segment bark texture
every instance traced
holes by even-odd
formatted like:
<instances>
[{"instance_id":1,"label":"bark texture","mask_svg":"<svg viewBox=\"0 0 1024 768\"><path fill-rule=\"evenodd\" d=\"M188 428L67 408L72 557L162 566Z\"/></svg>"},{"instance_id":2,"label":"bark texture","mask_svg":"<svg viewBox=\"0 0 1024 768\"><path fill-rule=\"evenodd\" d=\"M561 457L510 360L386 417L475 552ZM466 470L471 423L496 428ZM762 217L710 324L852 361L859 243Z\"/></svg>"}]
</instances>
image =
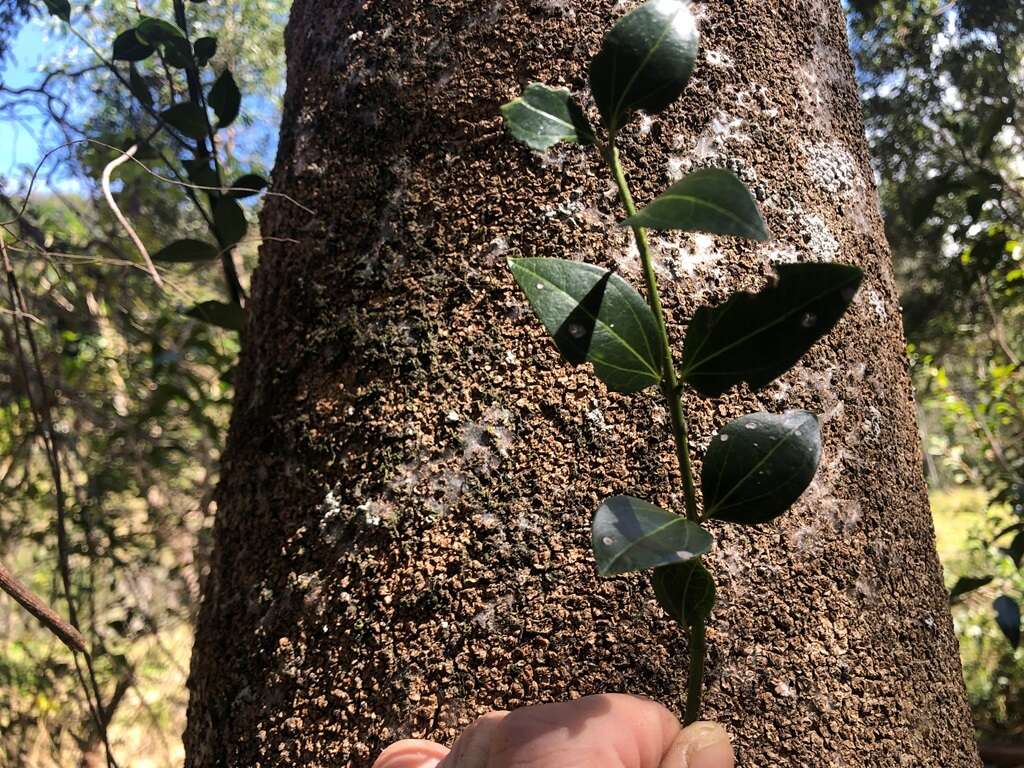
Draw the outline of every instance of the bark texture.
<instances>
[{"instance_id":1,"label":"bark texture","mask_svg":"<svg viewBox=\"0 0 1024 768\"><path fill-rule=\"evenodd\" d=\"M684 638L659 612L644 577L598 580L589 551L589 519L602 496L623 491L681 510L682 496L665 413L653 389L629 398L606 393L588 368L566 367L521 298L503 262L508 255L573 257L613 265L636 279L639 266L607 175L592 151L563 146L540 158L513 142L502 129L497 108L533 79L585 91L586 63L622 6L607 0L296 0L287 33L289 78L274 187L314 209L310 216L281 198L270 198L262 221L266 242L253 289L252 316L220 491L215 550L193 656L187 745L189 766L366 766L385 743L407 735L448 739L483 711L605 691L645 693L678 710L685 689ZM760 394L739 390L709 408L691 400L697 461L717 427L748 410L804 407L823 415L824 459L814 484L793 512L759 529L711 524L718 543L709 563L719 584L719 603L712 617L705 715L728 724L743 767L978 766L927 503L897 299L880 221L839 0L711 0L699 6L702 48L693 80L677 107L626 130L622 149L638 203L649 199L690 166L731 166L755 190L775 239L765 245L668 233L653 238L673 338L698 305L763 285L773 261L837 259L863 266L867 279L848 317L797 368Z\"/></svg>"}]
</instances>

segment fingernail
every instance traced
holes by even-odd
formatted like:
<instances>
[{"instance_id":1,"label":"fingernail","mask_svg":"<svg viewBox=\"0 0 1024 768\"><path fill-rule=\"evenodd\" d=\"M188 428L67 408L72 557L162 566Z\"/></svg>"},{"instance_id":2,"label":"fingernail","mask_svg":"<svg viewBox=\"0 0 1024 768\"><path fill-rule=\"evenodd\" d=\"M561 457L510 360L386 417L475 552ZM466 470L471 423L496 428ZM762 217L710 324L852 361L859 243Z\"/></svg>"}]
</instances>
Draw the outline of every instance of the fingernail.
<instances>
[{"instance_id":1,"label":"fingernail","mask_svg":"<svg viewBox=\"0 0 1024 768\"><path fill-rule=\"evenodd\" d=\"M718 723L708 722L696 722L684 729L684 737L687 743L686 758L684 768L733 768L733 753L728 733Z\"/></svg>"},{"instance_id":2,"label":"fingernail","mask_svg":"<svg viewBox=\"0 0 1024 768\"><path fill-rule=\"evenodd\" d=\"M448 751L439 745L424 741L414 740L408 740L391 745L383 752L373 764L373 768L436 768Z\"/></svg>"}]
</instances>

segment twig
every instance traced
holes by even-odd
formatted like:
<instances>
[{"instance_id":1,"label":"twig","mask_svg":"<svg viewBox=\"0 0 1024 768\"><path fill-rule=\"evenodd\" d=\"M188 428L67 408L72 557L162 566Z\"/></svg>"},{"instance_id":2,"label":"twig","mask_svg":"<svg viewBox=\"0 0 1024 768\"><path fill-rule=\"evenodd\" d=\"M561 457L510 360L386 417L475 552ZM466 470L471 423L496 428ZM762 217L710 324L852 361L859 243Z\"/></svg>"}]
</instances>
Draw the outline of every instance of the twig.
<instances>
[{"instance_id":1,"label":"twig","mask_svg":"<svg viewBox=\"0 0 1024 768\"><path fill-rule=\"evenodd\" d=\"M29 613L39 620L45 627L73 651L88 654L85 639L78 630L63 619L38 596L8 570L4 565L0 562L0 588L10 596Z\"/></svg>"},{"instance_id":2,"label":"twig","mask_svg":"<svg viewBox=\"0 0 1024 768\"><path fill-rule=\"evenodd\" d=\"M112 172L121 165L129 161L138 149L138 145L134 144L120 155L108 163L104 168L101 179L101 186L106 201L111 210L141 255L153 280L158 287L163 287L163 282L143 242L119 208L113 196L110 185Z\"/></svg>"}]
</instances>

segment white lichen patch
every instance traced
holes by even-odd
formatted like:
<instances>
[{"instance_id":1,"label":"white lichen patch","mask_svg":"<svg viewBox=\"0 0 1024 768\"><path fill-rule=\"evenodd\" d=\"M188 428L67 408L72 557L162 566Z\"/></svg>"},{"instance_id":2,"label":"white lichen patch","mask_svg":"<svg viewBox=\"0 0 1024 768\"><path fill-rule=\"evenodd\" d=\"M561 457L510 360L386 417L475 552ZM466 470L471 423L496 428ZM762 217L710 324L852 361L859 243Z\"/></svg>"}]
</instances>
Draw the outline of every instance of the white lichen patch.
<instances>
[{"instance_id":1,"label":"white lichen patch","mask_svg":"<svg viewBox=\"0 0 1024 768\"><path fill-rule=\"evenodd\" d=\"M711 66L721 68L729 68L733 66L734 62L731 56L722 51L714 50L708 50L705 55L707 63Z\"/></svg>"},{"instance_id":2,"label":"white lichen patch","mask_svg":"<svg viewBox=\"0 0 1024 768\"><path fill-rule=\"evenodd\" d=\"M888 319L888 312L884 297L876 290L872 288L866 291L864 295L869 307L871 308L878 319L883 322Z\"/></svg>"},{"instance_id":3,"label":"white lichen patch","mask_svg":"<svg viewBox=\"0 0 1024 768\"><path fill-rule=\"evenodd\" d=\"M749 144L752 138L744 131L745 121L739 117L720 110L697 138L692 148L686 154L686 160L682 164L685 171L696 165L704 165L717 158L727 155L734 160L736 156L736 147ZM677 136L674 143L677 149L682 149L686 146L684 137Z\"/></svg>"},{"instance_id":4,"label":"white lichen patch","mask_svg":"<svg viewBox=\"0 0 1024 768\"><path fill-rule=\"evenodd\" d=\"M850 198L863 194L865 185L853 155L838 140L833 142L805 145L802 149L806 161L805 166L816 185L830 195L842 198Z\"/></svg>"},{"instance_id":5,"label":"white lichen patch","mask_svg":"<svg viewBox=\"0 0 1024 768\"><path fill-rule=\"evenodd\" d=\"M812 256L814 261L827 262L834 261L840 249L839 241L834 237L824 219L816 214L807 214L801 218L801 232L808 250Z\"/></svg>"},{"instance_id":6,"label":"white lichen patch","mask_svg":"<svg viewBox=\"0 0 1024 768\"><path fill-rule=\"evenodd\" d=\"M708 235L698 234L685 237L681 242L662 244L663 260L665 266L673 278L678 278L695 274L700 267L718 261L723 255L714 251L714 239Z\"/></svg>"}]
</instances>

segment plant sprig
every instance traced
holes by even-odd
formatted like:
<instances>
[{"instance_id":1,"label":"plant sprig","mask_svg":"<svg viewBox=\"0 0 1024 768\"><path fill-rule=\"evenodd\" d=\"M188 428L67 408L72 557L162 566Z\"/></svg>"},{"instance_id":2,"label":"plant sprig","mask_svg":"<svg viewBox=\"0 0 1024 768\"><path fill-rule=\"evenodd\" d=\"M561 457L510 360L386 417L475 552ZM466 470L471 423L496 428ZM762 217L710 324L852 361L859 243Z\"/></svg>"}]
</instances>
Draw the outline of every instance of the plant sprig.
<instances>
[{"instance_id":1,"label":"plant sprig","mask_svg":"<svg viewBox=\"0 0 1024 768\"><path fill-rule=\"evenodd\" d=\"M698 506L696 481L690 455L685 393L714 398L743 382L756 391L784 373L836 325L852 301L863 276L860 268L836 263L781 264L776 267L778 279L757 293L737 292L720 305L700 307L688 322L678 368L673 354L645 229L670 229L767 241L769 231L750 192L732 172L712 167L692 172L638 211L633 200L620 159L617 138L638 110L653 114L663 112L683 93L697 58L698 31L688 3L681 0L651 0L617 20L589 65L589 83L607 138L602 138L570 91L534 82L501 110L512 137L540 152L562 141L595 147L612 175L639 251L647 299L619 275L603 267L557 258L510 258L511 272L565 359L572 364L591 362L598 377L612 392L635 393L657 384L668 406L684 492L683 516L630 496L614 496L601 503L592 521L592 547L601 577L651 569L655 597L664 610L689 633L689 678L684 720L688 724L699 718L706 649L706 625L715 601L715 583L701 559L712 548L713 536L700 525L710 519L752 525L769 522L788 510L812 481L820 459L821 437L816 416L805 411L748 414L721 427L704 456L700 477L703 504Z\"/></svg>"}]
</instances>

